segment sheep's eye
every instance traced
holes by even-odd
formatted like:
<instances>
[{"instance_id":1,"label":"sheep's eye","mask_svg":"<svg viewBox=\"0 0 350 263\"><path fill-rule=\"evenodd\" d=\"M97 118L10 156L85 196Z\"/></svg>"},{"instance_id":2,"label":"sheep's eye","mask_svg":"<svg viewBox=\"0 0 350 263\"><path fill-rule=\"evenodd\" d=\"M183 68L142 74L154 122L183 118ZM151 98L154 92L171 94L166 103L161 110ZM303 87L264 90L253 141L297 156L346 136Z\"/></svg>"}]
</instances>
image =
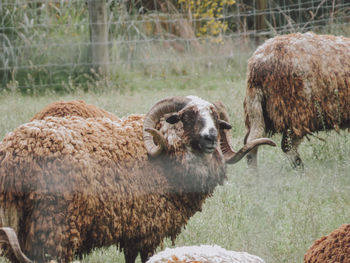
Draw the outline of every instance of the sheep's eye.
<instances>
[{"instance_id":1,"label":"sheep's eye","mask_svg":"<svg viewBox=\"0 0 350 263\"><path fill-rule=\"evenodd\" d=\"M178 115L176 114L173 115L166 119L166 123L167 122L171 124L173 124L177 123L180 119Z\"/></svg>"}]
</instances>

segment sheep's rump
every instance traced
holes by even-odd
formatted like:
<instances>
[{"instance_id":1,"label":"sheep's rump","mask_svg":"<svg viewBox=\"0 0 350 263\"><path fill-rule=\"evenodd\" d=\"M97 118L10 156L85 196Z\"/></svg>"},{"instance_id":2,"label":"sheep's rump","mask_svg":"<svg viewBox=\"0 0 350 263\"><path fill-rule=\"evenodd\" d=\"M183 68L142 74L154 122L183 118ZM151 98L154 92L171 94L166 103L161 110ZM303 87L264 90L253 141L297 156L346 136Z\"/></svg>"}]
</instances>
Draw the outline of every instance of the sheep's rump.
<instances>
[{"instance_id":1,"label":"sheep's rump","mask_svg":"<svg viewBox=\"0 0 350 263\"><path fill-rule=\"evenodd\" d=\"M248 62L247 86L245 103L245 120L247 128L251 127L248 112L251 105L247 105L248 96L252 102L254 98L260 96L259 100L262 105L263 114L265 119L265 131L269 133L282 132L290 127L296 136L302 136L310 132L325 129L336 129L349 125L350 113L350 38L308 33L304 34L297 33L288 35L280 36L268 40L258 48Z\"/></svg>"},{"instance_id":2,"label":"sheep's rump","mask_svg":"<svg viewBox=\"0 0 350 263\"><path fill-rule=\"evenodd\" d=\"M81 100L74 100L72 101L62 101L54 102L50 104L45 107L32 118L31 121L36 120L41 120L45 118L50 116L57 117L76 116L84 118L90 118L97 117L104 118L102 117L108 118L115 121L119 119L115 115L100 108L92 104L88 104Z\"/></svg>"},{"instance_id":3,"label":"sheep's rump","mask_svg":"<svg viewBox=\"0 0 350 263\"><path fill-rule=\"evenodd\" d=\"M335 230L327 236L325 236L314 242L314 243L308 250L304 257L304 262L307 263L337 262L350 262L350 224L344 224L339 228Z\"/></svg>"}]
</instances>

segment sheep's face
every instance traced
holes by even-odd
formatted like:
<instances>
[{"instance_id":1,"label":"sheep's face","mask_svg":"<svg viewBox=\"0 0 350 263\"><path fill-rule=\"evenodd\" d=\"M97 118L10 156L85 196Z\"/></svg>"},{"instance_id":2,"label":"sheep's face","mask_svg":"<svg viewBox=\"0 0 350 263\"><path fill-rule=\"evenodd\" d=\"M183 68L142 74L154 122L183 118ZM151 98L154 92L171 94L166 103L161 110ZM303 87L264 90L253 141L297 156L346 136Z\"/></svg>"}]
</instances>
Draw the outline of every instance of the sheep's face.
<instances>
[{"instance_id":1,"label":"sheep's face","mask_svg":"<svg viewBox=\"0 0 350 263\"><path fill-rule=\"evenodd\" d=\"M197 155L202 153L209 154L220 151L225 162L231 164L235 163L242 159L248 152L258 145L263 144L275 145L273 141L264 138L250 143L236 153L231 146L231 141L228 129L232 127L228 122L228 115L224 106L221 102L216 102L215 105L195 96L187 96L185 97L172 97L161 100L154 105L145 117L143 131L144 144L150 156L155 157L172 149L176 150L185 147Z\"/></svg>"},{"instance_id":2,"label":"sheep's face","mask_svg":"<svg viewBox=\"0 0 350 263\"><path fill-rule=\"evenodd\" d=\"M174 124L181 121L183 125L183 134L187 141L186 143L192 151L207 153L211 153L214 152L218 145L218 139L219 129L229 129L232 127L227 123L219 120L219 116L216 110L214 105L198 98L196 100L192 100L185 108L167 118L166 121L171 124Z\"/></svg>"}]
</instances>

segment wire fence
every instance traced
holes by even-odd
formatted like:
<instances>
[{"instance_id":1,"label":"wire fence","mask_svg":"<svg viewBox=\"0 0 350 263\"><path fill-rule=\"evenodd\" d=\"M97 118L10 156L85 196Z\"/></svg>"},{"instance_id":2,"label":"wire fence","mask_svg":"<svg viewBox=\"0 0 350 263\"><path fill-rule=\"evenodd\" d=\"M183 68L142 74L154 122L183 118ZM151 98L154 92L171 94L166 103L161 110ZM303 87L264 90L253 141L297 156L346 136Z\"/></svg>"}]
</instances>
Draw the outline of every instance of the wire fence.
<instances>
[{"instance_id":1,"label":"wire fence","mask_svg":"<svg viewBox=\"0 0 350 263\"><path fill-rule=\"evenodd\" d=\"M212 74L222 77L240 76L245 74L246 62L254 49L266 39L279 34L312 31L330 34L350 36L350 1L346 0L277 0L273 1L249 0L242 1L224 0L176 0L124 1L106 0L107 16L105 22L91 21L91 11L87 2L82 0L43 0L39 1L13 0L0 0L0 81L2 90L17 90L30 93L50 91L70 91L80 87L91 87L103 76L93 67L91 41L91 31L94 26L106 26L108 33L108 40L101 42L95 40L95 45L106 45L109 59L103 63L108 67L109 74L103 78L108 85L114 87L124 87L129 81L143 83L166 78L178 80Z\"/></svg>"}]
</instances>

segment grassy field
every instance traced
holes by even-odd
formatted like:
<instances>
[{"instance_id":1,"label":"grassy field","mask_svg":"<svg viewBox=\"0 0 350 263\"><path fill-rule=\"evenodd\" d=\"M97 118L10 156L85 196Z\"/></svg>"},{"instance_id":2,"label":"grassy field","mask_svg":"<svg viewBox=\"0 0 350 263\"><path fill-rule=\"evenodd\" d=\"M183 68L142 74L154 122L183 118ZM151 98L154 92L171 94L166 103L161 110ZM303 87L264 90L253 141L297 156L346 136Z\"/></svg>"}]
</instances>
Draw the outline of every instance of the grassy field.
<instances>
[{"instance_id":1,"label":"grassy field","mask_svg":"<svg viewBox=\"0 0 350 263\"><path fill-rule=\"evenodd\" d=\"M245 161L228 167L228 181L222 186L217 187L213 196L206 201L202 212L196 214L178 237L175 246L207 244L216 244L230 250L245 251L259 256L269 263L297 263L303 261L303 256L309 246L317 239L343 224L350 222L350 135L346 130L338 134L334 132L324 132L317 134L327 141L323 142L313 137L303 143L299 150L305 164L304 173L293 171L280 148L280 135L273 136L279 147L262 147L259 153L260 174L256 175L250 172ZM142 83L131 83L129 88L116 90L112 89L97 93L78 93L60 96L52 95L37 97L23 96L13 93L0 95L0 137L21 124L26 122L38 111L50 102L59 100L82 99L121 116L133 113L144 113L160 98L175 95L197 95L210 101L221 100L228 108L231 119L233 142L236 149L242 146L245 133L243 118L244 77L234 79L215 74L197 78L182 78ZM94 251L83 258L82 263L95 262L124 262L123 255L114 247ZM164 247L171 246L171 242L166 240Z\"/></svg>"}]
</instances>

